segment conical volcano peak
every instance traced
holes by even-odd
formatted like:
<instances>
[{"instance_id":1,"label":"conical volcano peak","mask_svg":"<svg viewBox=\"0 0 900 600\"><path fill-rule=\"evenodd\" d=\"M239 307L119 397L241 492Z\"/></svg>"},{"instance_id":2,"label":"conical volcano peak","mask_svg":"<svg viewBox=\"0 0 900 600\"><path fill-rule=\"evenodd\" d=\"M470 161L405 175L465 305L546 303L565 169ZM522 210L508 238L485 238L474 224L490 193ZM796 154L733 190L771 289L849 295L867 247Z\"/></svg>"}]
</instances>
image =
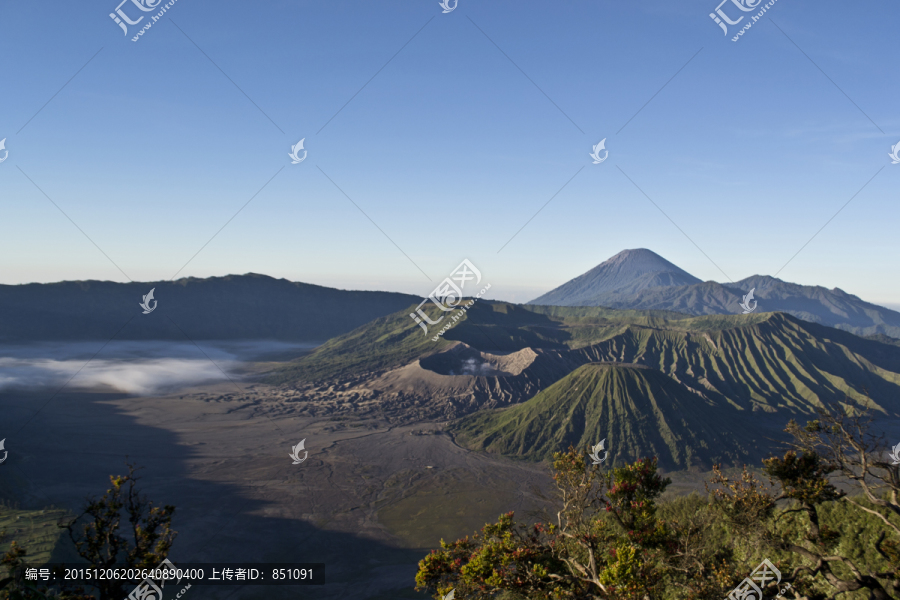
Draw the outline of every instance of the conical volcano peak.
<instances>
[{"instance_id":1,"label":"conical volcano peak","mask_svg":"<svg viewBox=\"0 0 900 600\"><path fill-rule=\"evenodd\" d=\"M647 288L657 287L691 285L701 281L649 249L640 248L624 250L589 271L534 300L530 304L570 306L583 305L592 305L597 297L614 292L620 294L625 293L632 294Z\"/></svg>"},{"instance_id":2,"label":"conical volcano peak","mask_svg":"<svg viewBox=\"0 0 900 600\"><path fill-rule=\"evenodd\" d=\"M643 248L627 249L620 252L588 272L593 272L602 268L607 270L616 268L631 274L640 274L658 272L679 272L689 276L686 272L653 251Z\"/></svg>"}]
</instances>

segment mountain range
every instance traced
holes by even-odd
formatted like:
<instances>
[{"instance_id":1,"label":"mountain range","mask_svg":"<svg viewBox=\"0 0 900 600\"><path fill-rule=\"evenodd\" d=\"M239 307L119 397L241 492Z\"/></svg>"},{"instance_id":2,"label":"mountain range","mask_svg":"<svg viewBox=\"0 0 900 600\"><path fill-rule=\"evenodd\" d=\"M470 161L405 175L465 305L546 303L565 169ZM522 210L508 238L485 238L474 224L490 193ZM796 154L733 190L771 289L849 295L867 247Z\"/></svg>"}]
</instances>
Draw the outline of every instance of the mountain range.
<instances>
[{"instance_id":1,"label":"mountain range","mask_svg":"<svg viewBox=\"0 0 900 600\"><path fill-rule=\"evenodd\" d=\"M347 291L252 274L205 278L185 278L173 281L119 283L107 281L72 281L44 284L0 285L0 342L15 343L48 340L179 340L270 339L286 341L322 342L419 301L415 296L389 292ZM153 312L144 315L139 305L152 288L154 292Z\"/></svg>"},{"instance_id":2,"label":"mountain range","mask_svg":"<svg viewBox=\"0 0 900 600\"><path fill-rule=\"evenodd\" d=\"M422 301L414 295L390 292L348 291L253 274L152 282L68 281L45 284L0 285L0 342L107 339L133 340L238 339L272 339L286 341L322 342ZM703 282L646 248L622 252L580 276L531 301L530 305L559 306L600 306L619 310L666 311L687 315L740 314L742 297L753 290L758 312L783 311L798 318L894 343L900 338L900 312L869 303L839 289L797 285L767 276L755 276L733 283ZM153 288L157 309L143 315L138 303Z\"/></svg>"},{"instance_id":3,"label":"mountain range","mask_svg":"<svg viewBox=\"0 0 900 600\"><path fill-rule=\"evenodd\" d=\"M268 383L298 386L304 382L318 389L353 389L358 396L372 399L382 412L399 421L442 420L461 446L532 460L542 460L571 445L584 446L608 438L612 464L654 454L667 469L708 467L719 461L731 464L760 460L789 418L812 418L821 405L835 402L853 411L867 406L886 422L900 418L900 347L806 321L781 312L691 317L673 312L616 310L600 307L554 307L478 301L437 342L412 322L406 310L387 315L330 341L303 358L279 366L267 376Z\"/></svg>"},{"instance_id":4,"label":"mountain range","mask_svg":"<svg viewBox=\"0 0 900 600\"><path fill-rule=\"evenodd\" d=\"M755 275L736 282L722 284L712 281L703 282L650 250L634 249L623 251L585 273L533 300L528 304L562 306L602 306L621 309L676 311L690 315L721 314L740 314L742 298L752 290L757 312L785 312L804 320L825 325L868 336L881 334L900 339L900 312L867 302L838 288L830 290L820 286L807 286L791 283L769 276Z\"/></svg>"},{"instance_id":5,"label":"mountain range","mask_svg":"<svg viewBox=\"0 0 900 600\"><path fill-rule=\"evenodd\" d=\"M261 382L298 389L298 408L328 415L359 411L395 422L439 421L462 446L528 460L543 460L571 445L586 446L607 438L611 465L653 454L667 470L757 461L790 418L812 417L821 405L834 402L852 410L870 408L883 424L900 421L900 344L891 335L900 330L900 313L872 305L842 291L796 285L761 276L728 285L700 281L647 249L623 253L526 306L482 299L425 333L409 316L422 299L406 294L338 290L254 274L148 283L68 282L0 287L0 343L96 339L268 339L325 343L301 359L266 366ZM755 286L760 307L750 314L736 314L739 301ZM153 311L143 315L139 304L152 287L156 303ZM444 314L431 302L422 309L436 323ZM435 335L443 323L452 325L441 337Z\"/></svg>"}]
</instances>

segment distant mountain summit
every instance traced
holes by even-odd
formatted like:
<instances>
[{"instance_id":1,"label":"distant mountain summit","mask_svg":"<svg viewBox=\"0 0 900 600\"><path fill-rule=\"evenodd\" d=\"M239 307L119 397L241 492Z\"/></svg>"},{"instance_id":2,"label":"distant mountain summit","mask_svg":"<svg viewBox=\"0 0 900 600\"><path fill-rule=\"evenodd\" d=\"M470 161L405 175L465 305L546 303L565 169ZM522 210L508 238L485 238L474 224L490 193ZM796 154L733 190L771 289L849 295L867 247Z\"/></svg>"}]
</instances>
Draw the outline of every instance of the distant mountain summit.
<instances>
[{"instance_id":1,"label":"distant mountain summit","mask_svg":"<svg viewBox=\"0 0 900 600\"><path fill-rule=\"evenodd\" d=\"M650 250L640 249L623 251L596 267L532 301L528 304L567 306L600 306L618 309L675 311L690 315L739 314L743 312L740 305L743 296L753 289L758 312L785 312L804 320L845 330L863 336L884 335L900 339L900 312L866 302L858 297L837 288L830 290L821 286L806 286L788 282L769 276L755 275L733 283L702 282Z\"/></svg>"},{"instance_id":2,"label":"distant mountain summit","mask_svg":"<svg viewBox=\"0 0 900 600\"><path fill-rule=\"evenodd\" d=\"M611 294L635 294L644 289L667 286L681 286L701 283L701 280L688 273L650 250L641 248L622 251L596 267L532 301L528 304L566 306L596 306L601 304L596 301L599 297Z\"/></svg>"}]
</instances>

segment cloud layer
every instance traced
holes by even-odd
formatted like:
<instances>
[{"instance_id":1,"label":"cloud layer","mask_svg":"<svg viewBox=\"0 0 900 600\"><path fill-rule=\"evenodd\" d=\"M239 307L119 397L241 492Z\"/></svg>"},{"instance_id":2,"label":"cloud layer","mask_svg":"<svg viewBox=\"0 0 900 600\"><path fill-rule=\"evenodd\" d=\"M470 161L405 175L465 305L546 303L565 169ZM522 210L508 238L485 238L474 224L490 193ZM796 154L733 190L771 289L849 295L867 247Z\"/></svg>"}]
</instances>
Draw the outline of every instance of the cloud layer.
<instances>
[{"instance_id":1,"label":"cloud layer","mask_svg":"<svg viewBox=\"0 0 900 600\"><path fill-rule=\"evenodd\" d=\"M135 395L147 395L230 378L237 381L241 378L235 372L241 363L259 358L267 354L299 352L309 346L261 341L260 342L216 343L201 342L197 345L162 342L116 342L105 345L101 343L38 344L23 346L0 346L0 391L8 389L59 388L83 389L107 387Z\"/></svg>"}]
</instances>

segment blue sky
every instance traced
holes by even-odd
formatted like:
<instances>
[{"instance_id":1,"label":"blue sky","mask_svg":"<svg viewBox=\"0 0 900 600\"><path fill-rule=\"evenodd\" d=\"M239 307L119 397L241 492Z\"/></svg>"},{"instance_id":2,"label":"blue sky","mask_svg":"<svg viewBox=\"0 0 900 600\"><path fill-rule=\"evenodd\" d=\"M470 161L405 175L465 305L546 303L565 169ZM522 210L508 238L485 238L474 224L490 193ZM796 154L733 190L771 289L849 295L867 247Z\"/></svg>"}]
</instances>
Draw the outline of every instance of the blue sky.
<instances>
[{"instance_id":1,"label":"blue sky","mask_svg":"<svg viewBox=\"0 0 900 600\"><path fill-rule=\"evenodd\" d=\"M876 0L861 8L845 3L780 0L735 44L708 18L718 2L481 2L461 0L454 11L443 15L437 2L211 2L179 0L135 43L109 17L117 0L77 3L0 3L0 132L10 156L0 166L0 283L88 279L141 281L252 272L342 288L396 290L425 295L465 257L480 268L495 297L525 301L580 274L625 248L648 247L700 278L726 281L763 273L800 283L839 287L872 302L900 303L900 281L892 276L900 250L898 192L900 169L887 155L900 138L900 81L895 63L897 4ZM303 137L308 159L293 166L287 152ZM610 155L596 166L587 154L604 137ZM122 9L134 19L141 14L129 0ZM723 8L734 20L740 13L730 1Z\"/></svg>"}]
</instances>

